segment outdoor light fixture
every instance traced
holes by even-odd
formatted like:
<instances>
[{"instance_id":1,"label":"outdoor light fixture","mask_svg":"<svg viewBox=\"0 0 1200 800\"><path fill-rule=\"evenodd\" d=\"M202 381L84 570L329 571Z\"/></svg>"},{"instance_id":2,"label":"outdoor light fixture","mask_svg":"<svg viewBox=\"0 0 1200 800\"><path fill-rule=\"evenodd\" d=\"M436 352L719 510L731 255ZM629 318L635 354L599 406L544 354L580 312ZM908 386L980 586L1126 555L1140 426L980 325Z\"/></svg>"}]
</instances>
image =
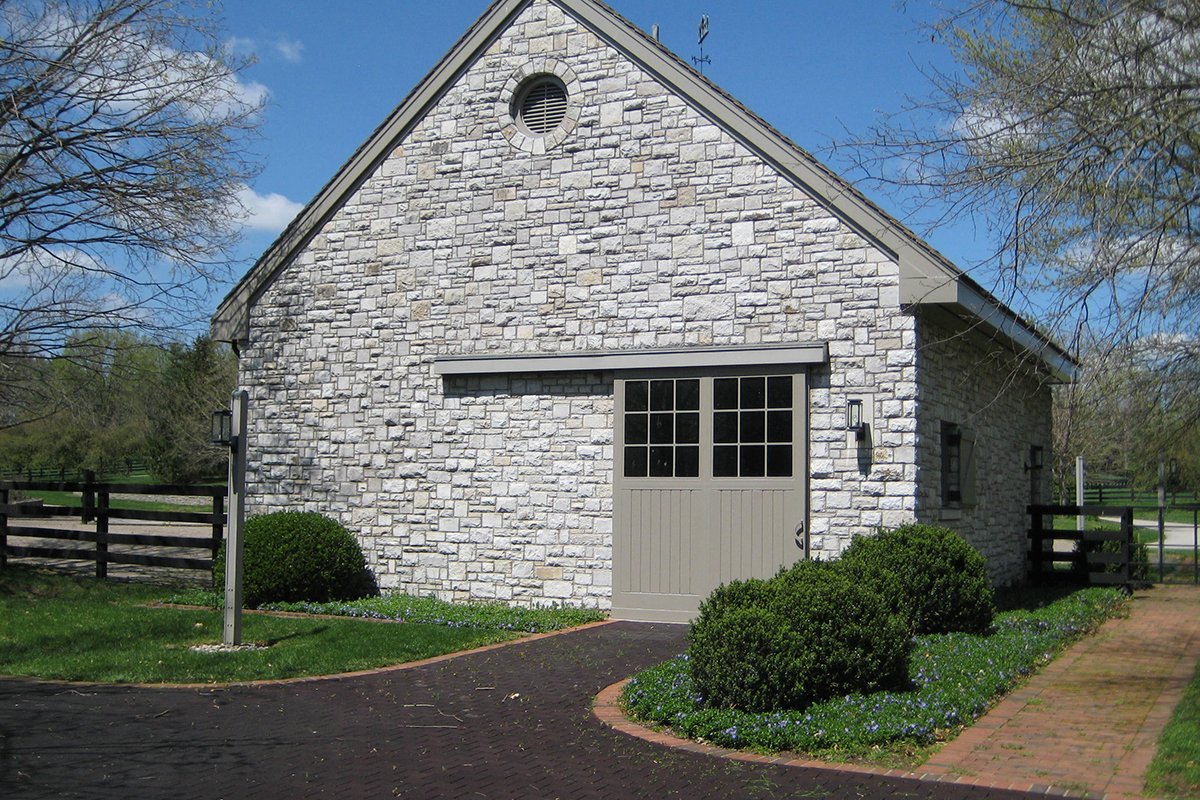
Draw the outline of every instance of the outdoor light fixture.
<instances>
[{"instance_id":1,"label":"outdoor light fixture","mask_svg":"<svg viewBox=\"0 0 1200 800\"><path fill-rule=\"evenodd\" d=\"M229 447L232 442L232 411L228 409L219 409L212 412L210 444Z\"/></svg>"},{"instance_id":2,"label":"outdoor light fixture","mask_svg":"<svg viewBox=\"0 0 1200 800\"><path fill-rule=\"evenodd\" d=\"M1044 448L1037 446L1031 446L1029 453L1029 461L1024 468L1026 472L1033 470L1039 470L1044 468Z\"/></svg>"},{"instance_id":3,"label":"outdoor light fixture","mask_svg":"<svg viewBox=\"0 0 1200 800\"><path fill-rule=\"evenodd\" d=\"M855 433L856 438L860 440L864 438L865 430L866 426L863 420L863 401L860 399L848 399L846 409L846 425L847 429Z\"/></svg>"}]
</instances>

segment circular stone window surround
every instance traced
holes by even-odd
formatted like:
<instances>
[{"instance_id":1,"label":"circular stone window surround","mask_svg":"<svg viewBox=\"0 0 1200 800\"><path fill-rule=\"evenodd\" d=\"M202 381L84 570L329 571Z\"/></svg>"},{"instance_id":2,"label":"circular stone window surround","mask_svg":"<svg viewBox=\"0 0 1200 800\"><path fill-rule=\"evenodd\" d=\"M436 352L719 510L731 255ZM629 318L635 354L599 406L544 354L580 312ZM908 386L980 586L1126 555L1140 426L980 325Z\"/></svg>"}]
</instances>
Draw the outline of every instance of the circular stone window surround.
<instances>
[{"instance_id":1,"label":"circular stone window surround","mask_svg":"<svg viewBox=\"0 0 1200 800\"><path fill-rule=\"evenodd\" d=\"M549 58L533 59L514 72L505 83L498 100L497 113L502 122L502 134L517 149L537 155L544 154L564 141L575 129L578 123L579 103L582 87L576 74L563 62ZM565 86L567 93L567 109L565 117L554 130L542 135L536 135L523 130L514 116L514 102L526 86L542 76L554 76Z\"/></svg>"}]
</instances>

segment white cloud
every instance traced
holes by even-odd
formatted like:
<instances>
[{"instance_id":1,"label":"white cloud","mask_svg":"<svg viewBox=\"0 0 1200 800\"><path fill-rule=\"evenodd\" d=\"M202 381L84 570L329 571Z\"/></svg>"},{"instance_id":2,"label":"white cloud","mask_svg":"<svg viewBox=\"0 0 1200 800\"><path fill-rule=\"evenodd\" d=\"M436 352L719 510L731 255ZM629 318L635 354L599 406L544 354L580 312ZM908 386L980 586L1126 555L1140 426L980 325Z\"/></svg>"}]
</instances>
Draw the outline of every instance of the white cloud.
<instances>
[{"instance_id":1,"label":"white cloud","mask_svg":"<svg viewBox=\"0 0 1200 800\"><path fill-rule=\"evenodd\" d=\"M253 56L256 51L256 43L254 39L246 37L231 37L226 43L227 50L235 55L244 56Z\"/></svg>"},{"instance_id":2,"label":"white cloud","mask_svg":"<svg viewBox=\"0 0 1200 800\"><path fill-rule=\"evenodd\" d=\"M302 42L298 40L290 41L279 39L275 44L275 49L285 60L295 63L302 61L302 57L304 46Z\"/></svg>"},{"instance_id":3,"label":"white cloud","mask_svg":"<svg viewBox=\"0 0 1200 800\"><path fill-rule=\"evenodd\" d=\"M297 39L287 39L281 34L268 44L250 37L232 37L225 42L225 46L230 53L245 57L257 57L261 51L272 51L287 62L298 63L302 61L304 46L303 42Z\"/></svg>"},{"instance_id":4,"label":"white cloud","mask_svg":"<svg viewBox=\"0 0 1200 800\"><path fill-rule=\"evenodd\" d=\"M252 230L278 233L282 231L303 208L303 204L292 201L282 195L275 193L261 195L248 187L243 187L238 194L238 199L244 209L242 217L247 228Z\"/></svg>"}]
</instances>

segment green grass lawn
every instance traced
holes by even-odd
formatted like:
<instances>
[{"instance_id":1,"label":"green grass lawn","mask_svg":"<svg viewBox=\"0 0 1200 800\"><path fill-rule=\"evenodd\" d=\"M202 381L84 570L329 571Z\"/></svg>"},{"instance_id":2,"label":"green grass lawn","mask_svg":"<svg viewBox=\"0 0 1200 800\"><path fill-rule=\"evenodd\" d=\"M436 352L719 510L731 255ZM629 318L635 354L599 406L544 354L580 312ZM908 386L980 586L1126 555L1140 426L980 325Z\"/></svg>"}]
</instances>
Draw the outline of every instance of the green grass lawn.
<instances>
[{"instance_id":1,"label":"green grass lawn","mask_svg":"<svg viewBox=\"0 0 1200 800\"><path fill-rule=\"evenodd\" d=\"M193 683L275 679L339 673L398 664L515 638L518 634L509 631L346 619L320 619L244 614L242 642L264 644L264 649L229 653L206 653L190 650L191 646L221 643L223 630L222 612L208 609L180 609L149 605L172 594L172 588L111 582L59 574L47 570L11 565L0 574L0 674L75 681L165 683Z\"/></svg>"},{"instance_id":2,"label":"green grass lawn","mask_svg":"<svg viewBox=\"0 0 1200 800\"><path fill-rule=\"evenodd\" d=\"M195 504L168 503L151 499L142 500L138 499L114 498L110 499L110 507L118 509L160 511L194 513L211 513L212 501L210 497L195 497ZM33 499L41 499L46 506L82 507L82 498L79 493L51 491L44 492L27 492L27 496ZM147 499L154 495L145 495Z\"/></svg>"},{"instance_id":3,"label":"green grass lawn","mask_svg":"<svg viewBox=\"0 0 1200 800\"><path fill-rule=\"evenodd\" d=\"M1160 747L1147 773L1145 788L1149 795L1172 798L1200 798L1200 672L1192 679L1164 732L1159 743Z\"/></svg>"}]
</instances>

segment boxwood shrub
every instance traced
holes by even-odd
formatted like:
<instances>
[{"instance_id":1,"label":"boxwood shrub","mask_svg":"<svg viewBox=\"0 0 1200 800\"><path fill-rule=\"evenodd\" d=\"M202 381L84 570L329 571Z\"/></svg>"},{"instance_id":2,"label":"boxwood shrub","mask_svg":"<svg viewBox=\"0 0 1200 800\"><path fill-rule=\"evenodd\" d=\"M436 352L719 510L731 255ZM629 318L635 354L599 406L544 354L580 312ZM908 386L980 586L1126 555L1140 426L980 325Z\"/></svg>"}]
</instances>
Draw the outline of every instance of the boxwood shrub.
<instances>
[{"instance_id":1,"label":"boxwood shrub","mask_svg":"<svg viewBox=\"0 0 1200 800\"><path fill-rule=\"evenodd\" d=\"M371 584L359 544L352 534L338 522L314 512L277 512L253 517L247 520L243 534L243 605L254 608L266 603L307 601L320 602L355 599L369 592ZM223 544L214 563L214 587L224 586L226 552Z\"/></svg>"},{"instance_id":2,"label":"boxwood shrub","mask_svg":"<svg viewBox=\"0 0 1200 800\"><path fill-rule=\"evenodd\" d=\"M708 707L761 711L801 709L814 702L836 696L896 687L905 681L909 640L906 628L876 593L854 581L834 563L802 562L771 579L735 581L719 588L703 603L689 633L690 675Z\"/></svg>"},{"instance_id":3,"label":"boxwood shrub","mask_svg":"<svg viewBox=\"0 0 1200 800\"><path fill-rule=\"evenodd\" d=\"M994 612L993 592L983 557L957 533L948 529L927 525L911 524L891 530L881 530L876 535L856 537L840 557L840 564L859 582L881 595L890 608L907 619L914 635L955 632L984 633L992 623Z\"/></svg>"}]
</instances>

